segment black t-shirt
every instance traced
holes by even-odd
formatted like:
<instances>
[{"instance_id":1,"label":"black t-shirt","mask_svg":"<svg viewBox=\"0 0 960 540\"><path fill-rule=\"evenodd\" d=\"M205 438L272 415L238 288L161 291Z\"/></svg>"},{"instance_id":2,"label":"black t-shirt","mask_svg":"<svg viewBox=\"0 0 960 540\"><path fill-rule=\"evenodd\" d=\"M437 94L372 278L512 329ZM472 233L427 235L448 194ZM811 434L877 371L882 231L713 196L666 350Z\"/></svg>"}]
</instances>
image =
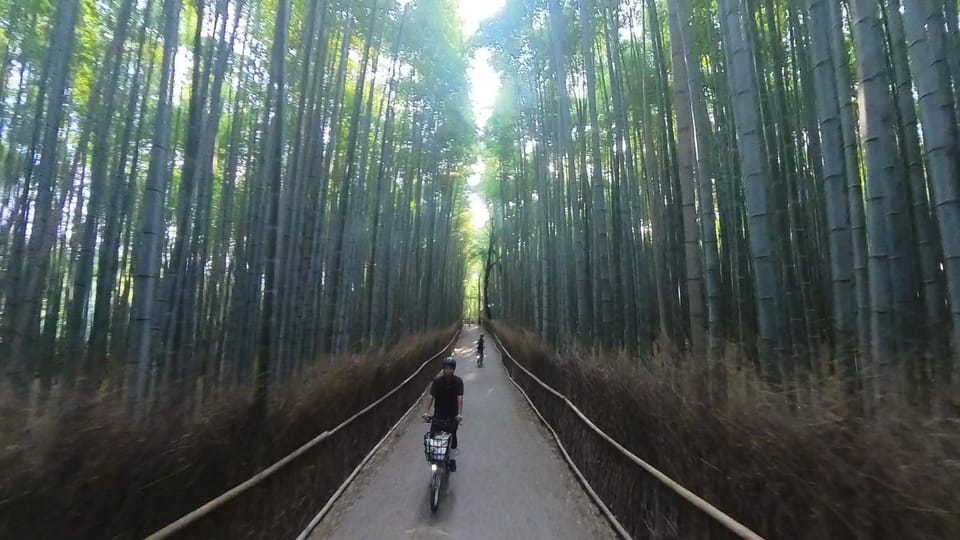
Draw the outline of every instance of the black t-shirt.
<instances>
[{"instance_id":1,"label":"black t-shirt","mask_svg":"<svg viewBox=\"0 0 960 540\"><path fill-rule=\"evenodd\" d=\"M463 396L464 389L463 380L455 375L449 378L443 375L435 378L432 384L430 394L435 398L434 411L434 416L438 418L445 419L455 418L458 414L458 397Z\"/></svg>"}]
</instances>

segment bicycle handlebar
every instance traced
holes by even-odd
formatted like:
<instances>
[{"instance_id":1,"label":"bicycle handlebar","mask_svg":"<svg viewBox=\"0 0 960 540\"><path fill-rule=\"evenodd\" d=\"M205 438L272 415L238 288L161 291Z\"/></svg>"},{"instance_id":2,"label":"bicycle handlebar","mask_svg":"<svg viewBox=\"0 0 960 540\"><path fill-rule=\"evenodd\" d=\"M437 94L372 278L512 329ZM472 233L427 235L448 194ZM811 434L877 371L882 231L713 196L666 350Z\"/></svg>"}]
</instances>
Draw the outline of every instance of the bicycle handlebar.
<instances>
[{"instance_id":1,"label":"bicycle handlebar","mask_svg":"<svg viewBox=\"0 0 960 540\"><path fill-rule=\"evenodd\" d=\"M444 419L436 418L431 415L424 415L422 416L424 423L431 423L436 422L442 426L452 425L451 424L455 425L459 422L456 418Z\"/></svg>"}]
</instances>

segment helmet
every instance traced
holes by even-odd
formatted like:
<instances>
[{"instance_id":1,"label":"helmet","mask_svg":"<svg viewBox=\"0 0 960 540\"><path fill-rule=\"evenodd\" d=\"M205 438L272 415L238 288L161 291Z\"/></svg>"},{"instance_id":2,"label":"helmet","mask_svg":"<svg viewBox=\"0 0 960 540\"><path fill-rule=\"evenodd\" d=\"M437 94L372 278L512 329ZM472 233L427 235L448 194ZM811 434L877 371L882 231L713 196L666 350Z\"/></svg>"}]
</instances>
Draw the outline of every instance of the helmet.
<instances>
[{"instance_id":1,"label":"helmet","mask_svg":"<svg viewBox=\"0 0 960 540\"><path fill-rule=\"evenodd\" d=\"M456 370L456 360L451 356L447 356L449 357L444 358L442 362L442 367L446 367L448 366L452 367Z\"/></svg>"}]
</instances>

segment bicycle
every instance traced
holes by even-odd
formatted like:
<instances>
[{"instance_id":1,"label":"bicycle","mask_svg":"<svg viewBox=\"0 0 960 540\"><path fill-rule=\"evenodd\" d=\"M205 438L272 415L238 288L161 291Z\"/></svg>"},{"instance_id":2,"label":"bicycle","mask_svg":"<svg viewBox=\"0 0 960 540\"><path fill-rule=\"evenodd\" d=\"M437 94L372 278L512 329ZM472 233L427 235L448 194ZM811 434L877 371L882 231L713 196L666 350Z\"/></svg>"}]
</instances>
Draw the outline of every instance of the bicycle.
<instances>
[{"instance_id":1,"label":"bicycle","mask_svg":"<svg viewBox=\"0 0 960 540\"><path fill-rule=\"evenodd\" d=\"M449 465L451 451L450 446L452 438L450 426L456 426L456 419L436 419L428 415L423 415L423 421L432 425L432 429L424 435L424 446L426 459L431 468L430 494L430 501L431 511L435 513L438 508L442 485L446 482L450 472Z\"/></svg>"}]
</instances>

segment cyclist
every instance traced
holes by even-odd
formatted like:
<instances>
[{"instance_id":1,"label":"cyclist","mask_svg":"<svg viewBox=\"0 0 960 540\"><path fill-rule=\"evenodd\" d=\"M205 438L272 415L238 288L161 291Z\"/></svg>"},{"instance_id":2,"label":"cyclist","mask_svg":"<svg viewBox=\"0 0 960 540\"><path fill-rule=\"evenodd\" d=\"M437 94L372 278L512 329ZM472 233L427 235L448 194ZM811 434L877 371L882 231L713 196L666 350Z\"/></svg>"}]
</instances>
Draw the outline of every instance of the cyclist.
<instances>
[{"instance_id":1,"label":"cyclist","mask_svg":"<svg viewBox=\"0 0 960 540\"><path fill-rule=\"evenodd\" d=\"M442 426L446 432L452 433L450 449L458 449L457 428L462 419L464 383L462 379L454 374L456 367L456 360L451 356L442 360L443 374L434 379L430 392L430 399L427 407L427 411L433 410L433 421L431 425L431 435L439 432ZM452 458L449 462L449 470L453 473L456 469L456 461Z\"/></svg>"},{"instance_id":2,"label":"cyclist","mask_svg":"<svg viewBox=\"0 0 960 540\"><path fill-rule=\"evenodd\" d=\"M479 363L482 365L484 357L484 335L481 331L477 343L477 347L479 359Z\"/></svg>"}]
</instances>

